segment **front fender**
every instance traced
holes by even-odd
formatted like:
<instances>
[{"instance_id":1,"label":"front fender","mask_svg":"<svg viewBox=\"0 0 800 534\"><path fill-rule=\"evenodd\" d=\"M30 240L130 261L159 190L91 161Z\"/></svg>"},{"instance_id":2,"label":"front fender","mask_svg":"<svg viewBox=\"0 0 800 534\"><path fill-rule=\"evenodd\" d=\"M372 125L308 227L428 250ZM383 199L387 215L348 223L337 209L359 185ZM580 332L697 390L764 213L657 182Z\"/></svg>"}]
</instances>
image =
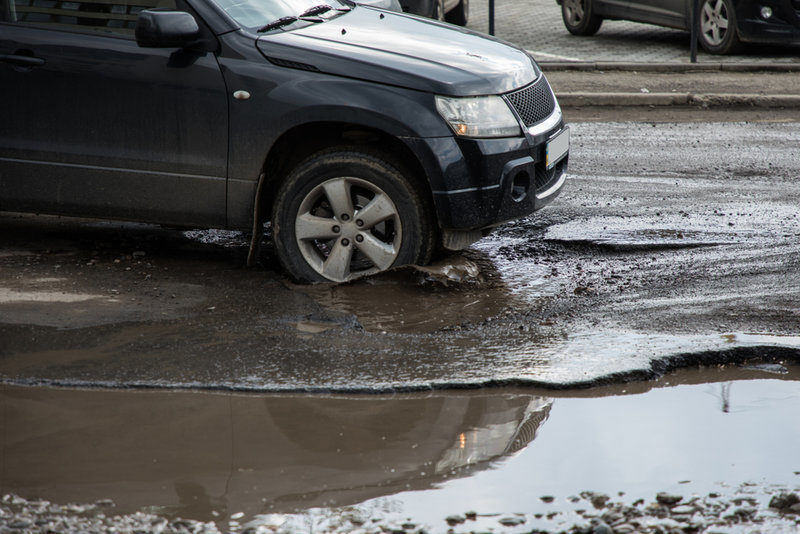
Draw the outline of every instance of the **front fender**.
<instances>
[{"instance_id":1,"label":"front fender","mask_svg":"<svg viewBox=\"0 0 800 534\"><path fill-rule=\"evenodd\" d=\"M230 180L256 182L271 146L286 132L303 124L325 122L339 122L360 125L381 130L394 137L435 137L451 135L450 129L436 111L433 95L430 93L272 64L250 45L238 48L246 57L230 57L223 53L220 64L229 92L229 157L228 176ZM238 101L231 95L237 91L246 91L251 97Z\"/></svg>"}]
</instances>

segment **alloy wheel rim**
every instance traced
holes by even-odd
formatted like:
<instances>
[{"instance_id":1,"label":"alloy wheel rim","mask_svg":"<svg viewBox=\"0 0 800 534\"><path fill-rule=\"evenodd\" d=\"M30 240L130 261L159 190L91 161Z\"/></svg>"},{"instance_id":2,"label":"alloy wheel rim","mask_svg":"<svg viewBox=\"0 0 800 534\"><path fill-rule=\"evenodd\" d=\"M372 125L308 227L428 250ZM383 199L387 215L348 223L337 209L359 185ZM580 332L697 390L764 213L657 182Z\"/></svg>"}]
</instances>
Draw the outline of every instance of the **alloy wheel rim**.
<instances>
[{"instance_id":1,"label":"alloy wheel rim","mask_svg":"<svg viewBox=\"0 0 800 534\"><path fill-rule=\"evenodd\" d=\"M575 26L579 25L584 18L585 11L584 7L583 0L564 0L564 4L566 11L567 21L570 25Z\"/></svg>"},{"instance_id":2,"label":"alloy wheel rim","mask_svg":"<svg viewBox=\"0 0 800 534\"><path fill-rule=\"evenodd\" d=\"M701 9L701 30L703 37L707 43L713 46L717 46L721 44L725 38L728 28L729 20L726 6L724 0L707 0Z\"/></svg>"},{"instance_id":3,"label":"alloy wheel rim","mask_svg":"<svg viewBox=\"0 0 800 534\"><path fill-rule=\"evenodd\" d=\"M295 217L295 239L303 258L318 274L331 281L343 282L385 270L392 266L399 254L402 237L402 228L398 211L393 201L382 189L367 181L353 177L336 177L315 186L304 198Z\"/></svg>"}]
</instances>

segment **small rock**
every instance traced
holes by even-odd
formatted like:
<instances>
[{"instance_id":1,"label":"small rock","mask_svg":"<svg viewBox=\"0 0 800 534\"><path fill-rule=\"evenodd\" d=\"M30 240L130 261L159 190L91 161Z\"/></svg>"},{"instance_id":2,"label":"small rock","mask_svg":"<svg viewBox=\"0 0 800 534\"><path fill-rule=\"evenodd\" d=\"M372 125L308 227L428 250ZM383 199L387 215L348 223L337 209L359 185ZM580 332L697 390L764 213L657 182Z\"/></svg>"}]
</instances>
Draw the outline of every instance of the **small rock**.
<instances>
[{"instance_id":1,"label":"small rock","mask_svg":"<svg viewBox=\"0 0 800 534\"><path fill-rule=\"evenodd\" d=\"M407 530L411 530L417 527L415 523L406 522L408 523L404 523L401 525L402 529Z\"/></svg>"},{"instance_id":2,"label":"small rock","mask_svg":"<svg viewBox=\"0 0 800 534\"><path fill-rule=\"evenodd\" d=\"M525 519L520 517L514 517L508 516L510 517L504 517L499 520L499 523L505 526L517 526L525 523Z\"/></svg>"},{"instance_id":3,"label":"small rock","mask_svg":"<svg viewBox=\"0 0 800 534\"><path fill-rule=\"evenodd\" d=\"M594 288L585 286L577 286L573 291L575 295L592 295L596 293L596 291Z\"/></svg>"},{"instance_id":4,"label":"small rock","mask_svg":"<svg viewBox=\"0 0 800 534\"><path fill-rule=\"evenodd\" d=\"M788 513L800 514L800 503L790 506L786 511L790 512Z\"/></svg>"},{"instance_id":5,"label":"small rock","mask_svg":"<svg viewBox=\"0 0 800 534\"><path fill-rule=\"evenodd\" d=\"M773 496L769 503L769 507L780 510L788 509L794 505L800 502L800 498L797 494L793 493L785 492L780 493L780 494Z\"/></svg>"},{"instance_id":6,"label":"small rock","mask_svg":"<svg viewBox=\"0 0 800 534\"><path fill-rule=\"evenodd\" d=\"M554 501L554 497L549 495L545 495L545 496L540 497L541 501L545 502L546 503L551 503Z\"/></svg>"},{"instance_id":7,"label":"small rock","mask_svg":"<svg viewBox=\"0 0 800 534\"><path fill-rule=\"evenodd\" d=\"M615 527L614 528L614 533L617 534L629 534L635 531L635 527L629 524L625 523L626 524L619 525Z\"/></svg>"},{"instance_id":8,"label":"small rock","mask_svg":"<svg viewBox=\"0 0 800 534\"><path fill-rule=\"evenodd\" d=\"M682 496L671 494L664 492L659 492L656 496L657 502L664 505L671 506L676 504L682 500Z\"/></svg>"},{"instance_id":9,"label":"small rock","mask_svg":"<svg viewBox=\"0 0 800 534\"><path fill-rule=\"evenodd\" d=\"M601 519L607 523L612 525L617 522L623 518L622 514L610 510L605 512L601 515Z\"/></svg>"},{"instance_id":10,"label":"small rock","mask_svg":"<svg viewBox=\"0 0 800 534\"><path fill-rule=\"evenodd\" d=\"M11 522L7 525L12 529L25 529L30 527L34 524L30 520L24 519L19 519Z\"/></svg>"},{"instance_id":11,"label":"small rock","mask_svg":"<svg viewBox=\"0 0 800 534\"><path fill-rule=\"evenodd\" d=\"M594 526L592 530L592 534L614 534L614 530L606 523L603 521L598 521Z\"/></svg>"},{"instance_id":12,"label":"small rock","mask_svg":"<svg viewBox=\"0 0 800 534\"><path fill-rule=\"evenodd\" d=\"M603 508L610 498L607 494L597 493L591 496L590 501L595 508Z\"/></svg>"},{"instance_id":13,"label":"small rock","mask_svg":"<svg viewBox=\"0 0 800 534\"><path fill-rule=\"evenodd\" d=\"M138 250L140 251L134 251L132 254L133 258L138 258L143 257L147 254L146 253L145 251Z\"/></svg>"},{"instance_id":14,"label":"small rock","mask_svg":"<svg viewBox=\"0 0 800 534\"><path fill-rule=\"evenodd\" d=\"M675 506L675 507L671 509L671 513L676 514L682 515L687 514L691 514L695 512L695 507L688 505Z\"/></svg>"},{"instance_id":15,"label":"small rock","mask_svg":"<svg viewBox=\"0 0 800 534\"><path fill-rule=\"evenodd\" d=\"M445 518L445 521L451 526L457 525L465 522L465 517L460 515L452 515Z\"/></svg>"},{"instance_id":16,"label":"small rock","mask_svg":"<svg viewBox=\"0 0 800 534\"><path fill-rule=\"evenodd\" d=\"M465 513L465 517L470 520L476 520L477 516L477 512L473 511L469 511Z\"/></svg>"}]
</instances>

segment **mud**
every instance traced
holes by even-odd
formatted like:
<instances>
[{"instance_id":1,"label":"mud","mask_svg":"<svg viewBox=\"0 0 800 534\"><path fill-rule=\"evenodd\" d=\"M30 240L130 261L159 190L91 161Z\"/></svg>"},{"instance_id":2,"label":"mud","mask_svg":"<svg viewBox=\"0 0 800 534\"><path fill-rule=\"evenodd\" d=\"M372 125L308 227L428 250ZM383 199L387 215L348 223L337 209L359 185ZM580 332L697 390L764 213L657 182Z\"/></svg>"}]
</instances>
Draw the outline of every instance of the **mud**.
<instances>
[{"instance_id":1,"label":"mud","mask_svg":"<svg viewBox=\"0 0 800 534\"><path fill-rule=\"evenodd\" d=\"M397 395L355 395L347 396L57 389L4 386L0 392L1 424L0 493L18 495L0 502L0 526L26 523L29 533L50 530L257 532L474 532L589 531L602 521L617 528L627 523L639 532L665 532L691 524L700 532L794 531L800 516L768 507L775 494L800 490L800 466L796 452L800 429L794 423L800 404L800 367L785 363L742 367L726 366L678 371L658 380L573 392L515 389ZM662 506L654 497L660 492L677 495L681 502Z\"/></svg>"},{"instance_id":2,"label":"mud","mask_svg":"<svg viewBox=\"0 0 800 534\"><path fill-rule=\"evenodd\" d=\"M554 203L531 218L505 225L464 253L431 270L406 269L346 285L297 287L279 274L268 246L259 269L243 269L249 237L239 232L174 230L126 223L109 223L7 214L0 216L0 379L6 383L117 387L202 388L259 391L377 392L427 390L432 388L522 385L562 388L655 377L679 366L735 361L797 359L800 318L800 161L797 157L799 123L634 124L576 123L567 188Z\"/></svg>"}]
</instances>

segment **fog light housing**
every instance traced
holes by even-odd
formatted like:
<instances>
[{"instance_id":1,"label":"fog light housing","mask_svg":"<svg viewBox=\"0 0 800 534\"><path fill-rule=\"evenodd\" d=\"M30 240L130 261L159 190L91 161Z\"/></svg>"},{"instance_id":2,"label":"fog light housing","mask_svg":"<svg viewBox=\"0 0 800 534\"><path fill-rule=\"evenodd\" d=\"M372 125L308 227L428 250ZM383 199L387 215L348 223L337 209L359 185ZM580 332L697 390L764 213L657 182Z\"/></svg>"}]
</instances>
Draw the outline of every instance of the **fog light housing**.
<instances>
[{"instance_id":1,"label":"fog light housing","mask_svg":"<svg viewBox=\"0 0 800 534\"><path fill-rule=\"evenodd\" d=\"M765 20L767 20L772 17L773 12L771 7L767 6L762 6L760 12L761 17Z\"/></svg>"}]
</instances>

